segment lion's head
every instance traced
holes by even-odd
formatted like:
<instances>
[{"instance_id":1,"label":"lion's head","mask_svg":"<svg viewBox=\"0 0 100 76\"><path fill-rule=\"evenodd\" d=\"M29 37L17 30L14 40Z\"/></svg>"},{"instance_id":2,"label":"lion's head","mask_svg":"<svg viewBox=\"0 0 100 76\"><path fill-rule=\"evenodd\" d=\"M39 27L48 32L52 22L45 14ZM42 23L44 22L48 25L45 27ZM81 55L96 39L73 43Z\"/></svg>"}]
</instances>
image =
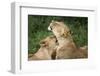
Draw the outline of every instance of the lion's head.
<instances>
[{"instance_id":1,"label":"lion's head","mask_svg":"<svg viewBox=\"0 0 100 76\"><path fill-rule=\"evenodd\" d=\"M56 55L56 51L58 44L58 40L57 42L56 36L49 36L44 39L40 41L40 45L42 49L43 48L47 49L48 53L51 57L53 59L55 59Z\"/></svg>"},{"instance_id":2,"label":"lion's head","mask_svg":"<svg viewBox=\"0 0 100 76\"><path fill-rule=\"evenodd\" d=\"M52 36L49 36L44 39L40 41L40 45L41 47L52 48L56 47L58 43L56 38L53 34Z\"/></svg>"},{"instance_id":3,"label":"lion's head","mask_svg":"<svg viewBox=\"0 0 100 76\"><path fill-rule=\"evenodd\" d=\"M70 35L71 33L70 29L67 27L69 26L67 26L62 22L60 22L52 20L52 21L49 26L48 29L49 30L53 32L56 37L66 37Z\"/></svg>"}]
</instances>

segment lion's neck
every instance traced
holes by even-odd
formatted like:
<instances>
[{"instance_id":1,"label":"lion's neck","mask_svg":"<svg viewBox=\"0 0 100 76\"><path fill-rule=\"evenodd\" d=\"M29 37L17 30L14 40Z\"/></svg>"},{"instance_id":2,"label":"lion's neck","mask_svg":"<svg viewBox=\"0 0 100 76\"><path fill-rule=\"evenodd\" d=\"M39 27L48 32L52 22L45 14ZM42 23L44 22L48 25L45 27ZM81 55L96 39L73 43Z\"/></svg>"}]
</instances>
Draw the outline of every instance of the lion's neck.
<instances>
[{"instance_id":1,"label":"lion's neck","mask_svg":"<svg viewBox=\"0 0 100 76\"><path fill-rule=\"evenodd\" d=\"M35 53L35 57L36 56L39 58L44 58L51 59L50 54L49 56L48 49L43 47L39 49L37 53Z\"/></svg>"},{"instance_id":2,"label":"lion's neck","mask_svg":"<svg viewBox=\"0 0 100 76\"><path fill-rule=\"evenodd\" d=\"M58 37L57 39L60 47L61 46L62 46L67 44L73 42L73 39L70 37L66 38L62 37Z\"/></svg>"}]
</instances>

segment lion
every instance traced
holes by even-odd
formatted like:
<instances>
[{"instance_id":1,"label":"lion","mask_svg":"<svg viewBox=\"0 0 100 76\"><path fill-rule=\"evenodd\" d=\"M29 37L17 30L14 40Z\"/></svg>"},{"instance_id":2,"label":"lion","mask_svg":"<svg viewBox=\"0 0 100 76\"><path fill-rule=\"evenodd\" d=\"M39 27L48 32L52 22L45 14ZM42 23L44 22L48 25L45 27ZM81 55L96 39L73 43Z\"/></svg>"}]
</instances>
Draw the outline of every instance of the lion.
<instances>
[{"instance_id":1,"label":"lion","mask_svg":"<svg viewBox=\"0 0 100 76\"><path fill-rule=\"evenodd\" d=\"M70 59L83 58L87 58L88 56L87 47L77 47L74 42L71 34L71 31L67 25L66 25L62 22L60 22L52 20L52 21L49 26L48 29L49 30L53 32L53 33L56 37L58 41L58 45L59 44L56 51L56 59Z\"/></svg>"},{"instance_id":2,"label":"lion","mask_svg":"<svg viewBox=\"0 0 100 76\"><path fill-rule=\"evenodd\" d=\"M31 58L30 56L28 60L48 60L55 59L56 55L56 52L57 40L55 36L51 35L52 36L49 36L44 39L40 41L40 48L39 49L35 54L31 55Z\"/></svg>"}]
</instances>

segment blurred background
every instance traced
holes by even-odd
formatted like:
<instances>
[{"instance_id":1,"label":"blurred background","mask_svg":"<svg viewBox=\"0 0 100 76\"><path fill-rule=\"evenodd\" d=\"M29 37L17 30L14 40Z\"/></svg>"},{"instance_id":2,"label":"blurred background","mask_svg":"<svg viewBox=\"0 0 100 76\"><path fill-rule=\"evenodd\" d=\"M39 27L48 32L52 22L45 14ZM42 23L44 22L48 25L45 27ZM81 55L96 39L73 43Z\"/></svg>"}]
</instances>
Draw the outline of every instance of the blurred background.
<instances>
[{"instance_id":1,"label":"blurred background","mask_svg":"<svg viewBox=\"0 0 100 76\"><path fill-rule=\"evenodd\" d=\"M52 20L61 21L62 21L70 28L72 32L72 36L74 41L78 47L81 46L88 45L88 18L86 17L71 17L65 16L67 17L63 16L51 16L35 15L28 15L28 51L29 55L31 53L35 53L40 47L39 42L46 37L53 34L52 32L48 31L48 29L47 29L49 25Z\"/></svg>"}]
</instances>

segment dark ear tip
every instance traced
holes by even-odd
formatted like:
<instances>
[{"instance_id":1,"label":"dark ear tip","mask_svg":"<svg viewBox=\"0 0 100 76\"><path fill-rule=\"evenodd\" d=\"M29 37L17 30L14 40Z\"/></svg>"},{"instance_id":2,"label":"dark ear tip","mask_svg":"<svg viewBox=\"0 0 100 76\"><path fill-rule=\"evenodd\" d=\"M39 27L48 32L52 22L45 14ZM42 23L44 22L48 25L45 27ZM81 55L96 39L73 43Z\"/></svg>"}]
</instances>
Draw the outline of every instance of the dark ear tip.
<instances>
[{"instance_id":1,"label":"dark ear tip","mask_svg":"<svg viewBox=\"0 0 100 76\"><path fill-rule=\"evenodd\" d=\"M73 31L70 30L70 34L73 34Z\"/></svg>"}]
</instances>

